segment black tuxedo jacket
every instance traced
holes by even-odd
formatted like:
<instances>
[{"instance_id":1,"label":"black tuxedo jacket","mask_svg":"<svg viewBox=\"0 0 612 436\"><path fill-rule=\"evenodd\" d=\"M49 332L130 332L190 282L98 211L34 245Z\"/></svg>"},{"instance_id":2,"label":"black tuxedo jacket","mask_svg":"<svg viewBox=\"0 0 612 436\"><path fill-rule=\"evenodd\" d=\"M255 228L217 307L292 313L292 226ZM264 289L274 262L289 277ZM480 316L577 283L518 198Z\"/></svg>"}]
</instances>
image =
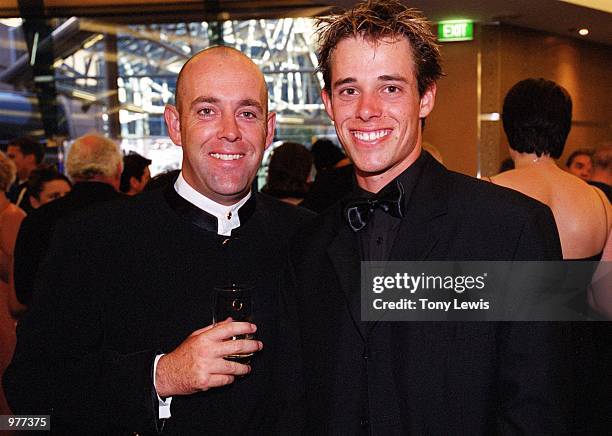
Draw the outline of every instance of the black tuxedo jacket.
<instances>
[{"instance_id":1,"label":"black tuxedo jacket","mask_svg":"<svg viewBox=\"0 0 612 436\"><path fill-rule=\"evenodd\" d=\"M305 422L305 434L506 434L511 433L548 434L564 432L564 410L559 381L563 376L563 349L559 347L561 331L550 324L465 322L379 322L372 325L360 321L360 251L357 237L347 224L340 204L319 215L296 239L292 256L296 285L295 300L303 353ZM412 193L389 260L553 260L561 258L560 243L551 211L545 206L516 192L449 171L426 154L422 173Z\"/></svg>"},{"instance_id":2,"label":"black tuxedo jacket","mask_svg":"<svg viewBox=\"0 0 612 436\"><path fill-rule=\"evenodd\" d=\"M241 226L228 237L218 235L206 227L210 217L178 197L175 193L149 192L122 201L110 202L67 219L58 224L36 284L32 307L18 326L15 356L4 377L5 393L14 412L50 414L52 430L59 434L153 434L159 431L173 435L234 434L269 434L277 431L280 413L293 410L283 400L293 386L295 345L284 342L285 302L282 269L287 265L288 241L295 227L310 217L311 213L259 194L239 210ZM254 286L253 319L258 328L256 335L264 344L264 349L252 356L252 373L225 387L173 398L170 418L163 424L157 419L158 403L153 386L153 362L157 354L171 352L194 331L212 322L213 287L231 283ZM248 207L251 214L247 221L241 212Z\"/></svg>"}]
</instances>

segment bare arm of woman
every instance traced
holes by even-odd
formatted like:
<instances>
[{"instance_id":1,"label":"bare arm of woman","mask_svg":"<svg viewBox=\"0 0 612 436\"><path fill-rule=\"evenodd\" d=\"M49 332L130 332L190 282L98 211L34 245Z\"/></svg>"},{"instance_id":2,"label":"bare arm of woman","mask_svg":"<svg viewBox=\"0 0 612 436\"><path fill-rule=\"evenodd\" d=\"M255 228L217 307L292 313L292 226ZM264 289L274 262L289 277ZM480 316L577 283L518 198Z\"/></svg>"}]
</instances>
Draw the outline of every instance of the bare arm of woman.
<instances>
[{"instance_id":1,"label":"bare arm of woman","mask_svg":"<svg viewBox=\"0 0 612 436\"><path fill-rule=\"evenodd\" d=\"M591 308L596 312L604 316L609 320L612 320L612 232L609 232L607 242L600 262L594 274L592 282L588 289L588 301Z\"/></svg>"},{"instance_id":2,"label":"bare arm of woman","mask_svg":"<svg viewBox=\"0 0 612 436\"><path fill-rule=\"evenodd\" d=\"M8 303L11 314L16 318L20 316L26 310L26 306L22 305L17 299L14 287L13 272L14 257L13 256L17 235L22 221L25 217L25 213L18 207L11 205L2 215L0 222L0 249L4 255L4 259L7 263L3 269L5 272L4 277L0 277L4 281L8 283Z\"/></svg>"}]
</instances>

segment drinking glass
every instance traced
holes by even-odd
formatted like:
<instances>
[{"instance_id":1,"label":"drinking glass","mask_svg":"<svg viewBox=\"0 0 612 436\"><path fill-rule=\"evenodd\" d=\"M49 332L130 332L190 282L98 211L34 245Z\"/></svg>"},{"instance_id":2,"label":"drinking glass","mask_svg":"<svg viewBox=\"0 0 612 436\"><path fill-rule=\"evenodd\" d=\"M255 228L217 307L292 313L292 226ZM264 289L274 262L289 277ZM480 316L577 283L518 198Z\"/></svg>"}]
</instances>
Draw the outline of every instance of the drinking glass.
<instances>
[{"instance_id":1,"label":"drinking glass","mask_svg":"<svg viewBox=\"0 0 612 436\"><path fill-rule=\"evenodd\" d=\"M235 321L246 322L252 322L253 304L252 291L253 287L241 286L234 284L227 286L214 287L213 324L221 322L230 317ZM244 364L248 364L253 353L248 353L244 354L238 354L225 356L226 359L236 361ZM250 333L231 337L230 340L247 339L254 339L254 334Z\"/></svg>"}]
</instances>

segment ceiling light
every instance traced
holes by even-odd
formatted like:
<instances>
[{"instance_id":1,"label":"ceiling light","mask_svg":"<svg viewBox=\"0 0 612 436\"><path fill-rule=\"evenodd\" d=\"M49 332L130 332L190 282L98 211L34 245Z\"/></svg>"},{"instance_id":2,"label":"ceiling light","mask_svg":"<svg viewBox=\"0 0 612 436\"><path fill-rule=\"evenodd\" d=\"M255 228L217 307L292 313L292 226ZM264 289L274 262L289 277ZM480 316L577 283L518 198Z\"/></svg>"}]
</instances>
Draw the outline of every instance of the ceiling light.
<instances>
[{"instance_id":1,"label":"ceiling light","mask_svg":"<svg viewBox=\"0 0 612 436\"><path fill-rule=\"evenodd\" d=\"M22 19L20 18L9 18L5 19L0 19L0 23L10 27L18 27L22 25Z\"/></svg>"},{"instance_id":2,"label":"ceiling light","mask_svg":"<svg viewBox=\"0 0 612 436\"><path fill-rule=\"evenodd\" d=\"M560 0L567 3L571 3L580 6L610 13L612 13L612 3L608 0Z\"/></svg>"},{"instance_id":3,"label":"ceiling light","mask_svg":"<svg viewBox=\"0 0 612 436\"><path fill-rule=\"evenodd\" d=\"M578 30L578 32L581 36L585 36L589 34L589 30L585 28L582 28Z\"/></svg>"}]
</instances>

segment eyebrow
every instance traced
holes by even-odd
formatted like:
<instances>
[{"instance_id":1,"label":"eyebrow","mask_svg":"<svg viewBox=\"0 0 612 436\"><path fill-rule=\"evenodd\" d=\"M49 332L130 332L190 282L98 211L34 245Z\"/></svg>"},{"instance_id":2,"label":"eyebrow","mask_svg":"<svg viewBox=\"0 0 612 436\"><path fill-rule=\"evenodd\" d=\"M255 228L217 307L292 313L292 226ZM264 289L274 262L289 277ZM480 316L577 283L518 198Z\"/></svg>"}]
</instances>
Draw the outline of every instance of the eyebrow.
<instances>
[{"instance_id":1,"label":"eyebrow","mask_svg":"<svg viewBox=\"0 0 612 436\"><path fill-rule=\"evenodd\" d=\"M240 100L238 106L242 107L245 106L252 106L259 110L259 111L263 112L263 107L260 103L259 101L252 99L242 99L244 100Z\"/></svg>"},{"instance_id":2,"label":"eyebrow","mask_svg":"<svg viewBox=\"0 0 612 436\"><path fill-rule=\"evenodd\" d=\"M351 77L347 77L347 78L337 80L337 81L333 83L332 88L346 84L353 83L357 82L356 81L356 79Z\"/></svg>"},{"instance_id":3,"label":"eyebrow","mask_svg":"<svg viewBox=\"0 0 612 436\"><path fill-rule=\"evenodd\" d=\"M408 83L408 80L402 76L396 75L382 75L378 77L378 81L385 82L392 81L399 82ZM343 79L340 79L333 83L334 88L342 85L355 83L358 81L352 77L348 77Z\"/></svg>"},{"instance_id":4,"label":"eyebrow","mask_svg":"<svg viewBox=\"0 0 612 436\"><path fill-rule=\"evenodd\" d=\"M192 108L197 105L203 103L208 103L215 104L220 103L221 100L215 97L205 96L200 96L193 100L190 106ZM246 98L248 99L243 99L238 102L238 107L248 106L252 106L263 112L263 108L259 101L252 99Z\"/></svg>"},{"instance_id":5,"label":"eyebrow","mask_svg":"<svg viewBox=\"0 0 612 436\"><path fill-rule=\"evenodd\" d=\"M191 102L190 107L192 108L198 104L205 103L210 103L214 104L219 102L219 99L218 99L214 97L200 96L195 99Z\"/></svg>"},{"instance_id":6,"label":"eyebrow","mask_svg":"<svg viewBox=\"0 0 612 436\"><path fill-rule=\"evenodd\" d=\"M407 79L402 76L396 75L383 75L378 77L379 82L380 81L391 81L407 83L408 81Z\"/></svg>"}]
</instances>

